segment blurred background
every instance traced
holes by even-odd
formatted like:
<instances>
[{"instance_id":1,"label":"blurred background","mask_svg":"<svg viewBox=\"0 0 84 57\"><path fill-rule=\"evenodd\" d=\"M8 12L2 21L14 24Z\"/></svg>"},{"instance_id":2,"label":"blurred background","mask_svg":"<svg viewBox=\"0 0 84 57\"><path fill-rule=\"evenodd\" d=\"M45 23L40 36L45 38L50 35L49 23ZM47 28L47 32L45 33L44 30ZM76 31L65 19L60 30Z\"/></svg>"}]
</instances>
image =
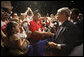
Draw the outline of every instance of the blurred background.
<instances>
[{"instance_id":1,"label":"blurred background","mask_svg":"<svg viewBox=\"0 0 84 57\"><path fill-rule=\"evenodd\" d=\"M26 12L24 11L28 8L26 7L29 7L33 10L31 11L34 11L38 9L40 10L42 16L46 15L46 13L52 14L50 13L56 14L57 10L58 9L62 7L69 7L70 9L74 8L78 8L81 12L82 14L83 12L83 1L80 0L76 1L71 0L69 1L63 0L65 1L10 1L10 2L13 7L13 12L21 13L22 12ZM2 2L4 1L0 1ZM9 2L8 3L9 5ZM4 3L2 3L2 4L3 4Z\"/></svg>"}]
</instances>

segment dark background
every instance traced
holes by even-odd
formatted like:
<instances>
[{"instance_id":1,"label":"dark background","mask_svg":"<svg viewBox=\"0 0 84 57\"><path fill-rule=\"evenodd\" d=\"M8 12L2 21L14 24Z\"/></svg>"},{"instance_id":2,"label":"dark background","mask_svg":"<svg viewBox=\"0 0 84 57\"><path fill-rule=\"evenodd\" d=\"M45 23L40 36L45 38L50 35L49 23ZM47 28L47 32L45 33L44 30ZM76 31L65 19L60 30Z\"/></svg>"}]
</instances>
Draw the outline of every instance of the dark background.
<instances>
[{"instance_id":1,"label":"dark background","mask_svg":"<svg viewBox=\"0 0 84 57\"><path fill-rule=\"evenodd\" d=\"M71 1L67 0L69 1L11 1L13 7L13 11L18 13L25 12L25 11L27 8L28 7L29 7L33 10L31 11L36 11L34 10L39 9L42 16L46 15L46 13L52 14L50 13L56 14L57 10L62 7L69 7L69 9L76 8L78 8L82 14L83 12L83 1L79 0L80 1Z\"/></svg>"}]
</instances>

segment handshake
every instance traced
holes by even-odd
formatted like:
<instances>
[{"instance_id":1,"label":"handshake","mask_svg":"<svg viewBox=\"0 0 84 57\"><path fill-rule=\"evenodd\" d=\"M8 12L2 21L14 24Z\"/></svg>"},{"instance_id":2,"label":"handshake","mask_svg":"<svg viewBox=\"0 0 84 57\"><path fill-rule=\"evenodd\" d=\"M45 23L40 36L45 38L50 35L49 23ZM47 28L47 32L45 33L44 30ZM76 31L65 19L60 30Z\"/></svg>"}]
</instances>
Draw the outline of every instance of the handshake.
<instances>
[{"instance_id":1,"label":"handshake","mask_svg":"<svg viewBox=\"0 0 84 57\"><path fill-rule=\"evenodd\" d=\"M53 42L49 42L48 40L48 45L52 48L56 47L57 49L61 50L62 48L62 46L67 46L64 44L58 44Z\"/></svg>"}]
</instances>

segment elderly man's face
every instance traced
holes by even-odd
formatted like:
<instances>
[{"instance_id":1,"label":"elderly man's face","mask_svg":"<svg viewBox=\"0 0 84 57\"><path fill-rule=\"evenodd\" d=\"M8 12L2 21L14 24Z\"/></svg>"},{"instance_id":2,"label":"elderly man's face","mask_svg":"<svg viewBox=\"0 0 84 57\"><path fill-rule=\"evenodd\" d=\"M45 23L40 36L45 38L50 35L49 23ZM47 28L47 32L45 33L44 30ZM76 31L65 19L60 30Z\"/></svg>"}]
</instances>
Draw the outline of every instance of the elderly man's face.
<instances>
[{"instance_id":1,"label":"elderly man's face","mask_svg":"<svg viewBox=\"0 0 84 57\"><path fill-rule=\"evenodd\" d=\"M60 13L61 12L57 12L57 18L59 22L62 22L64 17L64 14Z\"/></svg>"}]
</instances>

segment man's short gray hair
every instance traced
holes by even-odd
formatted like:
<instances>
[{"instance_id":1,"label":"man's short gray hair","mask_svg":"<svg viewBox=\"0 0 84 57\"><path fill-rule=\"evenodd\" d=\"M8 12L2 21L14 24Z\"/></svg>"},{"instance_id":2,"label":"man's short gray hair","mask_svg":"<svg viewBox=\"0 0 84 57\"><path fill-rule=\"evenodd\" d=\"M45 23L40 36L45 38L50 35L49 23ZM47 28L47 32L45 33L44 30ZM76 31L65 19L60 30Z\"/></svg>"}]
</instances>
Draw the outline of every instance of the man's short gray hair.
<instances>
[{"instance_id":1,"label":"man's short gray hair","mask_svg":"<svg viewBox=\"0 0 84 57\"><path fill-rule=\"evenodd\" d=\"M59 11L56 12L59 12L63 14L64 12L68 18L70 15L70 9L68 7L64 7L57 10Z\"/></svg>"}]
</instances>

